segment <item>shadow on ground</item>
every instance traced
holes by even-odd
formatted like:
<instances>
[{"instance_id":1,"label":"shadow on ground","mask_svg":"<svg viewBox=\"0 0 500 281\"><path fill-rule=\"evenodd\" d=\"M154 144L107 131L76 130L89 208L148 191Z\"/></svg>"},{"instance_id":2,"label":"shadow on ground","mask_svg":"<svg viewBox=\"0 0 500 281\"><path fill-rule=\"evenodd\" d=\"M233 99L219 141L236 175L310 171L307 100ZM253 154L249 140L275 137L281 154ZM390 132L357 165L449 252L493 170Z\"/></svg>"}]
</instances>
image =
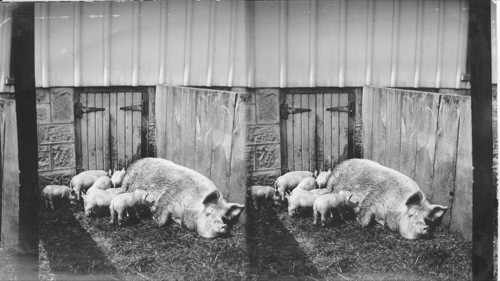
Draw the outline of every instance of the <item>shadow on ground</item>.
<instances>
[{"instance_id":1,"label":"shadow on ground","mask_svg":"<svg viewBox=\"0 0 500 281\"><path fill-rule=\"evenodd\" d=\"M251 272L261 279L294 279L298 278L303 279L310 277L314 279L322 278L313 263L303 251L294 237L279 219L274 209L268 208L263 211L259 211L249 208L247 224L247 239L250 262Z\"/></svg>"},{"instance_id":2,"label":"shadow on ground","mask_svg":"<svg viewBox=\"0 0 500 281\"><path fill-rule=\"evenodd\" d=\"M68 208L62 208L55 211L41 211L42 217L40 231L40 241L44 249L44 254L47 257L51 273L50 274L55 276L57 280L118 280L123 279L118 272L86 230L75 218Z\"/></svg>"}]
</instances>

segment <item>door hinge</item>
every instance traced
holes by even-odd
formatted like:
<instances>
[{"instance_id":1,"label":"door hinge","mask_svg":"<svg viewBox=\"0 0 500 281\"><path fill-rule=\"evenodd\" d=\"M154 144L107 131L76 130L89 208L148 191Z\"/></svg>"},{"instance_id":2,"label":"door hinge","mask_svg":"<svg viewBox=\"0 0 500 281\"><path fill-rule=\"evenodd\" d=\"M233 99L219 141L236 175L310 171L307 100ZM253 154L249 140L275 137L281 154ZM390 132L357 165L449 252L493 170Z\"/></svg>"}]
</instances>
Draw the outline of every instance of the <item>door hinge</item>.
<instances>
[{"instance_id":1,"label":"door hinge","mask_svg":"<svg viewBox=\"0 0 500 281\"><path fill-rule=\"evenodd\" d=\"M85 113L89 113L93 112L104 111L105 109L106 108L91 107L83 106L80 101L76 102L74 107L75 115L77 118L81 118L84 112Z\"/></svg>"},{"instance_id":2,"label":"door hinge","mask_svg":"<svg viewBox=\"0 0 500 281\"><path fill-rule=\"evenodd\" d=\"M284 103L282 103L280 107L280 117L283 119L288 119L288 115L292 114L296 114L300 113L309 112L311 111L311 109L303 108L293 108L288 106L288 104Z\"/></svg>"}]
</instances>

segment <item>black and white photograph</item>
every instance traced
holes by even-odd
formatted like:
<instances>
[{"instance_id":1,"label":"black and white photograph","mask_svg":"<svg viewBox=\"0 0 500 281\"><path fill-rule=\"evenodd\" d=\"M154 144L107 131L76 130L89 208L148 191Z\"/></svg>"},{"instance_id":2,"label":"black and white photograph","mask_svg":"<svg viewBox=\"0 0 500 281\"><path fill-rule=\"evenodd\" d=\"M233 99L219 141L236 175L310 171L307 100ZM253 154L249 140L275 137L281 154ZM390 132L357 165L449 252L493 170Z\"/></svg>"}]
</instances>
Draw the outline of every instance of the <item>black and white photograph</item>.
<instances>
[{"instance_id":1,"label":"black and white photograph","mask_svg":"<svg viewBox=\"0 0 500 281\"><path fill-rule=\"evenodd\" d=\"M498 202L497 191L498 141L497 84L499 73L500 0L174 0L140 1L1 0L0 13L0 280L494 280L498 280Z\"/></svg>"}]
</instances>

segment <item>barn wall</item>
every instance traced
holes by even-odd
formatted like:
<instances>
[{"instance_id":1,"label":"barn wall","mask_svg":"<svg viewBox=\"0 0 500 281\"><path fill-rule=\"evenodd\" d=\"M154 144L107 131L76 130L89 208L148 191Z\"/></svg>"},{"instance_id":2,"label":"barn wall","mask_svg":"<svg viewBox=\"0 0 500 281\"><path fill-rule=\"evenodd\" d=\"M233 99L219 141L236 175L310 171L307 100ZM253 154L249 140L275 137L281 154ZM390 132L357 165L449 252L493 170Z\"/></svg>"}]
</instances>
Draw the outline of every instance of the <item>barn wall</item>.
<instances>
[{"instance_id":1,"label":"barn wall","mask_svg":"<svg viewBox=\"0 0 500 281\"><path fill-rule=\"evenodd\" d=\"M5 85L5 78L11 78L10 69L11 43L12 19L11 21L12 9L11 5L3 3L0 3L0 93L6 93L14 91L13 86L9 86Z\"/></svg>"},{"instance_id":2,"label":"barn wall","mask_svg":"<svg viewBox=\"0 0 500 281\"><path fill-rule=\"evenodd\" d=\"M245 152L247 164L247 171L249 171L249 185L273 185L274 181L281 175L281 154L280 117L279 109L280 101L280 93L279 89L256 89L251 92L250 99L247 105L248 108L247 125L246 151Z\"/></svg>"},{"instance_id":3,"label":"barn wall","mask_svg":"<svg viewBox=\"0 0 500 281\"><path fill-rule=\"evenodd\" d=\"M399 87L468 88L460 79L465 70L468 6L468 1L427 1L423 0L403 1L378 1L374 0L340 1L224 1L207 0L201 1L117 2L77 3L36 3L36 82L38 87L68 86L151 85L162 84L200 86L255 87L357 87L368 85Z\"/></svg>"},{"instance_id":4,"label":"barn wall","mask_svg":"<svg viewBox=\"0 0 500 281\"><path fill-rule=\"evenodd\" d=\"M48 184L57 184L68 185L71 177L74 175L76 166L74 113L73 109L74 101L74 90L71 88L52 88L50 89L38 89L36 95L38 138L38 169L40 180L40 186L43 187Z\"/></svg>"},{"instance_id":5,"label":"barn wall","mask_svg":"<svg viewBox=\"0 0 500 281\"><path fill-rule=\"evenodd\" d=\"M416 181L430 202L450 207L442 220L445 225L461 232L469 241L472 237L472 148L471 99L467 96L441 94L380 88L364 87L363 92L363 157L380 163L403 173Z\"/></svg>"}]
</instances>

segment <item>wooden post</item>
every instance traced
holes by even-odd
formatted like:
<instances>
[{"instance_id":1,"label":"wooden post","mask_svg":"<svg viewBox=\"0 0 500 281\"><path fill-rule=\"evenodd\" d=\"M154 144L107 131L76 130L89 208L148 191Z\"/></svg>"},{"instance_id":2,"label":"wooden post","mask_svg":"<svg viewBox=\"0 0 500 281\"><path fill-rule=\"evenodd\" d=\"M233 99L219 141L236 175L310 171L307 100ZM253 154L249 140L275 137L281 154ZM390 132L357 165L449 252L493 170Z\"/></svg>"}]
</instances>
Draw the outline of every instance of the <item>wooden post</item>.
<instances>
[{"instance_id":1,"label":"wooden post","mask_svg":"<svg viewBox=\"0 0 500 281\"><path fill-rule=\"evenodd\" d=\"M38 164L36 113L35 82L34 53L34 3L18 3L13 10L12 23L12 56L11 65L15 78L15 90L17 118L17 128L19 151L20 189L19 190L19 245L21 250L28 253L38 253L38 204L37 199L39 196L37 172Z\"/></svg>"},{"instance_id":2,"label":"wooden post","mask_svg":"<svg viewBox=\"0 0 500 281\"><path fill-rule=\"evenodd\" d=\"M469 8L469 34L468 59L471 71L472 125L473 175L473 261L473 280L493 280L493 234L495 210L494 205L496 194L493 184L492 173L492 151L493 147L492 134L492 79L491 58L490 1L469 1Z\"/></svg>"}]
</instances>

